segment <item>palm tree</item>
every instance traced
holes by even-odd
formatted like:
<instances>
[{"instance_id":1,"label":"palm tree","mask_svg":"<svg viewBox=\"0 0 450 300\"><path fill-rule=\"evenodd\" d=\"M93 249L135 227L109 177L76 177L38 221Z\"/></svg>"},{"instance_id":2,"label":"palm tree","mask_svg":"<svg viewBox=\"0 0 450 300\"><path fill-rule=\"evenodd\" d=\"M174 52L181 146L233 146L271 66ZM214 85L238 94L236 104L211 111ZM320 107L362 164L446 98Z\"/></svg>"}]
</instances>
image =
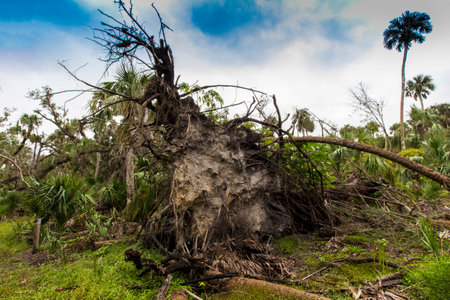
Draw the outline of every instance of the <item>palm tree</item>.
<instances>
[{"instance_id":1,"label":"palm tree","mask_svg":"<svg viewBox=\"0 0 450 300\"><path fill-rule=\"evenodd\" d=\"M423 43L425 39L423 34L432 32L432 26L430 22L430 17L428 14L421 12L414 12L406 11L401 16L390 21L390 25L384 32L384 46L390 50L395 47L397 51L401 52L403 49L403 57L401 73L401 81L400 122L401 140L402 150L406 148L404 129L404 121L403 117L404 113L405 77L405 64L408 51L412 44L412 42Z\"/></svg>"},{"instance_id":2,"label":"palm tree","mask_svg":"<svg viewBox=\"0 0 450 300\"><path fill-rule=\"evenodd\" d=\"M313 132L315 128L315 125L310 112L305 108L301 109L296 109L296 110L293 116L292 123L293 127L299 131L297 132L302 132L303 137L308 132Z\"/></svg>"},{"instance_id":3,"label":"palm tree","mask_svg":"<svg viewBox=\"0 0 450 300\"><path fill-rule=\"evenodd\" d=\"M430 92L435 90L435 86L432 82L432 77L428 75L425 76L421 74L414 77L413 80L408 80L406 87L406 97L413 97L416 101L419 99L421 105L421 109L424 110L423 99L427 99L427 97L430 93Z\"/></svg>"},{"instance_id":4,"label":"palm tree","mask_svg":"<svg viewBox=\"0 0 450 300\"><path fill-rule=\"evenodd\" d=\"M132 146L133 142L129 137L129 132L134 130L146 122L148 118L148 110L141 105L130 101L122 101L121 96L101 91L95 93L91 102L91 110L95 111L100 107L108 106L108 109L112 116L122 116L123 118L119 127L118 139L123 141L126 153L125 156L125 176L127 195L127 206L133 200L135 192L134 181L134 152ZM122 63L116 72L115 81L102 83L102 87L107 90L124 95L137 98L143 96L146 86L152 76L145 74L141 74L130 64ZM97 156L97 165L99 160Z\"/></svg>"},{"instance_id":5,"label":"palm tree","mask_svg":"<svg viewBox=\"0 0 450 300\"><path fill-rule=\"evenodd\" d=\"M413 105L409 114L410 119L408 122L412 127L414 132L418 135L420 140L422 141L426 132L428 131L437 120L437 116L428 110L419 109L414 105Z\"/></svg>"}]
</instances>

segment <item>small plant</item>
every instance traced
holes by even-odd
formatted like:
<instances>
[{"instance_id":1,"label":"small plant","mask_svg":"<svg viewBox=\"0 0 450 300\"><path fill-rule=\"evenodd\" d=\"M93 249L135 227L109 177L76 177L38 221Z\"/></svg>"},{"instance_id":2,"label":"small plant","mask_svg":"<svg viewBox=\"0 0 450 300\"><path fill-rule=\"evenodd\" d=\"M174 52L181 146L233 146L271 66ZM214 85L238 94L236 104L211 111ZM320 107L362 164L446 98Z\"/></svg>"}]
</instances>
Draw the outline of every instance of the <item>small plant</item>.
<instances>
[{"instance_id":1,"label":"small plant","mask_svg":"<svg viewBox=\"0 0 450 300\"><path fill-rule=\"evenodd\" d=\"M61 258L65 264L68 260L67 254L65 250L65 245L58 235L53 233L49 226L44 226L42 231L41 234L41 239L43 244L47 244L48 248L48 249L51 253L55 253L59 258Z\"/></svg>"},{"instance_id":2,"label":"small plant","mask_svg":"<svg viewBox=\"0 0 450 300\"><path fill-rule=\"evenodd\" d=\"M23 196L20 192L14 191L9 191L2 197L0 197L0 216L6 215L10 215L15 211L21 208L23 208Z\"/></svg>"},{"instance_id":3,"label":"small plant","mask_svg":"<svg viewBox=\"0 0 450 300\"><path fill-rule=\"evenodd\" d=\"M33 225L30 220L22 221L20 221L12 220L13 232L14 232L16 236L30 236L33 230Z\"/></svg>"},{"instance_id":4,"label":"small plant","mask_svg":"<svg viewBox=\"0 0 450 300\"><path fill-rule=\"evenodd\" d=\"M375 241L374 252L374 257L378 258L379 264L382 269L382 272L384 272L384 269L386 265L387 257L385 249L387 244L388 244L388 241L384 239L380 239Z\"/></svg>"},{"instance_id":5,"label":"small plant","mask_svg":"<svg viewBox=\"0 0 450 300\"><path fill-rule=\"evenodd\" d=\"M427 248L432 251L436 259L440 259L442 257L443 247L444 241L448 233L449 232L445 232L440 236L436 228L434 228L426 218L422 217L419 220L419 224L421 236L422 240Z\"/></svg>"},{"instance_id":6,"label":"small plant","mask_svg":"<svg viewBox=\"0 0 450 300\"><path fill-rule=\"evenodd\" d=\"M86 221L86 227L89 231L89 235L95 234L97 231L103 239L107 239L108 231L113 219L112 217L107 219L96 212L91 216L91 221Z\"/></svg>"},{"instance_id":7,"label":"small plant","mask_svg":"<svg viewBox=\"0 0 450 300\"><path fill-rule=\"evenodd\" d=\"M126 203L126 188L125 183L116 181L112 181L110 184L100 190L100 204L108 208L115 208L121 210L125 207Z\"/></svg>"}]
</instances>

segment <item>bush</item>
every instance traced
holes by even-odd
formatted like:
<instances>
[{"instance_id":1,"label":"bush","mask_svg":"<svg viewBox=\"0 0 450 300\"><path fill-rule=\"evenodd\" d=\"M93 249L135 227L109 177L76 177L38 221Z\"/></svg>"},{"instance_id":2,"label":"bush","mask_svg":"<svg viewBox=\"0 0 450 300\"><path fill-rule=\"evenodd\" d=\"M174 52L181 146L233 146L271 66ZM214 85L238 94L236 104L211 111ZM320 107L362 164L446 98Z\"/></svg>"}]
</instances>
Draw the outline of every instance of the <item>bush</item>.
<instances>
[{"instance_id":1,"label":"bush","mask_svg":"<svg viewBox=\"0 0 450 300\"><path fill-rule=\"evenodd\" d=\"M113 181L105 187L100 190L100 205L105 208L110 209L115 208L118 210L122 210L126 205L126 186L124 182Z\"/></svg>"},{"instance_id":2,"label":"bush","mask_svg":"<svg viewBox=\"0 0 450 300\"><path fill-rule=\"evenodd\" d=\"M30 181L31 200L28 203L29 208L40 218L42 218L44 223L50 220L55 222L57 230L60 231L64 228L65 223L73 217L91 209L93 202L88 187L84 181L80 180L73 176L65 175L55 177L51 177L47 180L43 182L39 182L35 180Z\"/></svg>"},{"instance_id":3,"label":"bush","mask_svg":"<svg viewBox=\"0 0 450 300\"><path fill-rule=\"evenodd\" d=\"M2 197L0 197L0 216L7 216L11 215L14 211L21 209L23 210L23 196L20 192L14 191L9 191Z\"/></svg>"}]
</instances>

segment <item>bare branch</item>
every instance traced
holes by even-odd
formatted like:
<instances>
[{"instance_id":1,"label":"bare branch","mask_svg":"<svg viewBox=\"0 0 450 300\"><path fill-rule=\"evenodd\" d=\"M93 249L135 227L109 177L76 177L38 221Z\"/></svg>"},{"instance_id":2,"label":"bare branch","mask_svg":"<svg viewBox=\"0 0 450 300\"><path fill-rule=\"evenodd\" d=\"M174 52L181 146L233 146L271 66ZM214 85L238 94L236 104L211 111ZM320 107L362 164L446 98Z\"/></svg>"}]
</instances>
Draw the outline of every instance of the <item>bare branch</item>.
<instances>
[{"instance_id":1,"label":"bare branch","mask_svg":"<svg viewBox=\"0 0 450 300\"><path fill-rule=\"evenodd\" d=\"M257 90L250 88L245 87L237 85L229 85L220 84L216 85L209 85L195 88L191 91L183 94L179 96L182 98L196 92L206 89L220 87L232 88L236 88L245 90L250 91L254 93L258 93L264 95L268 95L267 93Z\"/></svg>"},{"instance_id":2,"label":"bare branch","mask_svg":"<svg viewBox=\"0 0 450 300\"><path fill-rule=\"evenodd\" d=\"M0 157L1 157L11 162L18 170L20 178L21 181L24 182L27 187L31 187L30 186L24 179L23 173L22 170L15 160L7 156L0 153Z\"/></svg>"}]
</instances>

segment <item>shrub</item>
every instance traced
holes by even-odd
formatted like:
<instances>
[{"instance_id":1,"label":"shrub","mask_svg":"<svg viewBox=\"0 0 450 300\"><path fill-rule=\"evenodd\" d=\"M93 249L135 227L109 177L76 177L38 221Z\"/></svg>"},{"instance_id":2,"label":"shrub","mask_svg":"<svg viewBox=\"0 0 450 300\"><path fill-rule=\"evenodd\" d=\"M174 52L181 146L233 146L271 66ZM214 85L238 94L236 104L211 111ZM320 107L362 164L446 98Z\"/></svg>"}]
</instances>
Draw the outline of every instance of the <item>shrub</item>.
<instances>
[{"instance_id":1,"label":"shrub","mask_svg":"<svg viewBox=\"0 0 450 300\"><path fill-rule=\"evenodd\" d=\"M55 177L51 177L47 180L42 182L31 180L30 184L31 196L28 205L32 212L34 212L38 217L43 219L43 223L51 220L55 222L57 230L60 231L64 228L65 223L73 217L89 210L93 202L86 184L82 181L73 176L65 175Z\"/></svg>"},{"instance_id":2,"label":"shrub","mask_svg":"<svg viewBox=\"0 0 450 300\"><path fill-rule=\"evenodd\" d=\"M0 197L0 216L9 215L10 215L15 211L22 208L23 210L23 196L20 192L14 191L9 191L2 197Z\"/></svg>"},{"instance_id":3,"label":"shrub","mask_svg":"<svg viewBox=\"0 0 450 300\"><path fill-rule=\"evenodd\" d=\"M100 204L104 207L110 209L115 208L121 211L125 207L126 203L126 186L124 182L112 181L110 184L100 190Z\"/></svg>"}]
</instances>

